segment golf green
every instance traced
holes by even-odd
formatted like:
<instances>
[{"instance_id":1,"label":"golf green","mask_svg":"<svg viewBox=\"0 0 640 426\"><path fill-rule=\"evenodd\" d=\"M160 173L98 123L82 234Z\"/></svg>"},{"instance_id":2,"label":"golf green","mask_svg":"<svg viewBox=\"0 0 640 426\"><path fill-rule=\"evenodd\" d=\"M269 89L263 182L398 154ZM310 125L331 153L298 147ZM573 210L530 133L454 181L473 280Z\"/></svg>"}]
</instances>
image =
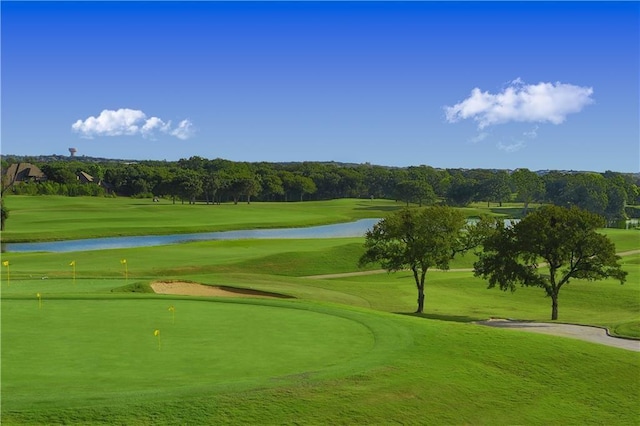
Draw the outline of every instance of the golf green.
<instances>
[{"instance_id":1,"label":"golf green","mask_svg":"<svg viewBox=\"0 0 640 426\"><path fill-rule=\"evenodd\" d=\"M186 392L260 382L324 369L349 362L367 354L376 344L375 332L354 313L351 318L340 314L341 310L291 302L234 301L176 298L50 298L39 302L36 298L4 300L2 304L3 410L26 410L50 406L73 407L144 398L165 397L177 392Z\"/></svg>"}]
</instances>

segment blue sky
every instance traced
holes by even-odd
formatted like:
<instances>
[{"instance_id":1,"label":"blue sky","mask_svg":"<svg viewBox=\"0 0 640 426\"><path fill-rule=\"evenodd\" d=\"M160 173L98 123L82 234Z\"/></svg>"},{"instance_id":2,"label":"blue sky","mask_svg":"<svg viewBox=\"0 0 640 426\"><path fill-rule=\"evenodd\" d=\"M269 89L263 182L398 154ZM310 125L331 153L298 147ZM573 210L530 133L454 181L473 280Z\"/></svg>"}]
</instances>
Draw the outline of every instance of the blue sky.
<instances>
[{"instance_id":1,"label":"blue sky","mask_svg":"<svg viewBox=\"0 0 640 426\"><path fill-rule=\"evenodd\" d=\"M395 166L424 165L446 168L514 168L640 172L640 24L639 2L83 2L1 2L2 17L2 154L68 154L68 147L75 147L80 155L112 158L174 160L196 156L240 161L337 161Z\"/></svg>"}]
</instances>

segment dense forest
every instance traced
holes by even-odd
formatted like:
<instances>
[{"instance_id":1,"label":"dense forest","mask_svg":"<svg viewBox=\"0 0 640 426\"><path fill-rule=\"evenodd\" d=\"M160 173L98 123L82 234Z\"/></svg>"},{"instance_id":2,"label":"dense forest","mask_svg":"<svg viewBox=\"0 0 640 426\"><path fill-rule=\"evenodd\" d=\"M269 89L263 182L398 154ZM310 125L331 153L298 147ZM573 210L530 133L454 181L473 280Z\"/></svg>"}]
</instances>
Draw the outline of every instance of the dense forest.
<instances>
[{"instance_id":1,"label":"dense forest","mask_svg":"<svg viewBox=\"0 0 640 426\"><path fill-rule=\"evenodd\" d=\"M496 203L518 201L524 204L524 214L530 203L549 203L562 206L576 206L601 215L612 221L638 216L639 209L627 207L640 205L640 175L609 171L602 173L591 172L467 169L437 169L429 166L389 167L367 164L351 164L316 162L282 163L253 163L216 159L211 160L196 156L176 161L132 161L101 159L86 157L24 157L2 156L3 192L27 195L61 195L124 196L146 198L164 198L179 202L216 204L226 202L325 200L339 198L387 198L410 204L427 205L438 203L460 207L475 202ZM13 164L27 162L39 168L46 177L38 181L12 182L5 172ZM81 180L81 176L89 176L93 181Z\"/></svg>"}]
</instances>

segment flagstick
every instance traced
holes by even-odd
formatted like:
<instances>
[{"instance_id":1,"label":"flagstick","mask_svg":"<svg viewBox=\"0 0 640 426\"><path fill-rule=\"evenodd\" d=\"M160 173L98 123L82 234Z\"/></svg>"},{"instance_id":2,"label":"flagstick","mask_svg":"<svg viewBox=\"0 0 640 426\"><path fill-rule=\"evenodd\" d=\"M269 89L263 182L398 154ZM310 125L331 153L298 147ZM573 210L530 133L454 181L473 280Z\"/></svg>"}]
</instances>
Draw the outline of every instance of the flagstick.
<instances>
[{"instance_id":1,"label":"flagstick","mask_svg":"<svg viewBox=\"0 0 640 426\"><path fill-rule=\"evenodd\" d=\"M155 329L154 334L157 337L158 341L158 350L161 350L161 345L160 334L160 330Z\"/></svg>"},{"instance_id":2,"label":"flagstick","mask_svg":"<svg viewBox=\"0 0 640 426\"><path fill-rule=\"evenodd\" d=\"M6 266L7 270L7 286L10 286L10 272L9 263L7 262L5 266Z\"/></svg>"},{"instance_id":3,"label":"flagstick","mask_svg":"<svg viewBox=\"0 0 640 426\"><path fill-rule=\"evenodd\" d=\"M73 283L75 286L76 280L76 264L75 260L70 263L70 266L72 266L72 269Z\"/></svg>"},{"instance_id":4,"label":"flagstick","mask_svg":"<svg viewBox=\"0 0 640 426\"><path fill-rule=\"evenodd\" d=\"M168 310L172 312L172 324L175 324L175 308L174 306L170 306Z\"/></svg>"},{"instance_id":5,"label":"flagstick","mask_svg":"<svg viewBox=\"0 0 640 426\"><path fill-rule=\"evenodd\" d=\"M38 299L38 305L39 309L41 309L42 303L41 295L42 294L38 293L36 295Z\"/></svg>"}]
</instances>

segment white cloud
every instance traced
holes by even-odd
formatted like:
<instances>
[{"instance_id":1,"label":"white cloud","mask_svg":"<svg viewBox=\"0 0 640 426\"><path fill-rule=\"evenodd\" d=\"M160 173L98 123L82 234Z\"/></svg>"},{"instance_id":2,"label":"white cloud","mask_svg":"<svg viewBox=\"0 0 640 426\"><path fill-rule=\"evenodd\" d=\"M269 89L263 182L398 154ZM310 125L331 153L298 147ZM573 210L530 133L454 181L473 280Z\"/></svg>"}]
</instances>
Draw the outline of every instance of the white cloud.
<instances>
[{"instance_id":1,"label":"white cloud","mask_svg":"<svg viewBox=\"0 0 640 426\"><path fill-rule=\"evenodd\" d=\"M525 131L523 134L524 137L529 139L533 139L537 138L537 134L538 126L535 126L534 128L528 131Z\"/></svg>"},{"instance_id":2,"label":"white cloud","mask_svg":"<svg viewBox=\"0 0 640 426\"><path fill-rule=\"evenodd\" d=\"M179 124L177 128L173 129L170 134L183 140L190 138L194 133L193 125L191 121L187 120L182 120Z\"/></svg>"},{"instance_id":3,"label":"white cloud","mask_svg":"<svg viewBox=\"0 0 640 426\"><path fill-rule=\"evenodd\" d=\"M482 132L477 135L469 139L469 142L473 143L477 143L482 141L488 137L489 135L490 134L486 132Z\"/></svg>"},{"instance_id":4,"label":"white cloud","mask_svg":"<svg viewBox=\"0 0 640 426\"><path fill-rule=\"evenodd\" d=\"M147 119L143 126L142 125L140 133L144 136L152 136L154 131L158 130L166 132L170 129L170 122L166 123L158 117L152 117Z\"/></svg>"},{"instance_id":5,"label":"white cloud","mask_svg":"<svg viewBox=\"0 0 640 426\"><path fill-rule=\"evenodd\" d=\"M504 144L500 142L496 145L498 149L510 153L518 151L526 146L526 144L522 141L517 141L511 144Z\"/></svg>"},{"instance_id":6,"label":"white cloud","mask_svg":"<svg viewBox=\"0 0 640 426\"><path fill-rule=\"evenodd\" d=\"M157 117L148 117L143 111L124 108L116 110L103 110L97 117L91 116L84 120L78 120L71 126L73 131L87 138L92 138L96 136L108 136L141 135L148 138L153 138L156 132L162 132L183 139L187 139L194 134L192 123L188 120L184 120L179 123L178 127L172 128L170 120L166 122Z\"/></svg>"},{"instance_id":7,"label":"white cloud","mask_svg":"<svg viewBox=\"0 0 640 426\"><path fill-rule=\"evenodd\" d=\"M511 122L533 122L559 124L565 121L568 114L580 112L587 105L593 103L591 96L593 92L592 87L583 87L558 82L554 83L543 82L533 85L526 85L521 79L515 79L501 93L493 94L475 87L468 98L452 106L445 106L446 120L451 123L466 119L472 119L478 123L478 128L483 129L489 126Z\"/></svg>"}]
</instances>

